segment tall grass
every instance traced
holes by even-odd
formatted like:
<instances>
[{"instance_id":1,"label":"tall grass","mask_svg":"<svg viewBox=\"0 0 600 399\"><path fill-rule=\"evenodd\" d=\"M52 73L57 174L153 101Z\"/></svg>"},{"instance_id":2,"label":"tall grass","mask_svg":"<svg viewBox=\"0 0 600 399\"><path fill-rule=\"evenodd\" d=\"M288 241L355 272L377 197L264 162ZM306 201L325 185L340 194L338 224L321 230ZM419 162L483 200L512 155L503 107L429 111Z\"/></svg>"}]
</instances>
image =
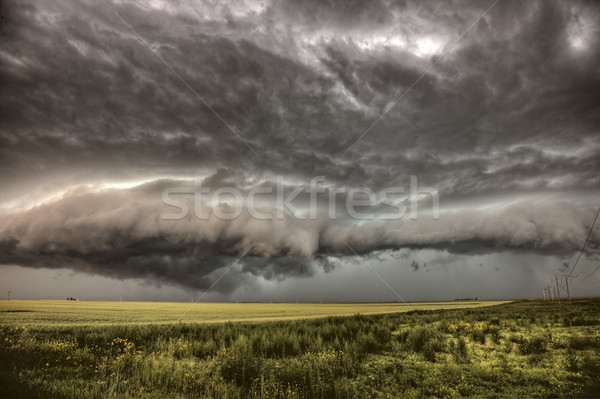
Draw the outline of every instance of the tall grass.
<instances>
[{"instance_id":1,"label":"tall grass","mask_svg":"<svg viewBox=\"0 0 600 399\"><path fill-rule=\"evenodd\" d=\"M581 300L568 307L533 301L527 301L479 309L420 311L406 313L243 324L239 323L155 325L24 326L11 323L0 326L0 396L57 398L102 397L108 394L113 397L274 397L289 398L469 396L588 397L600 396L600 335L595 327L600 317L600 300Z\"/></svg>"}]
</instances>

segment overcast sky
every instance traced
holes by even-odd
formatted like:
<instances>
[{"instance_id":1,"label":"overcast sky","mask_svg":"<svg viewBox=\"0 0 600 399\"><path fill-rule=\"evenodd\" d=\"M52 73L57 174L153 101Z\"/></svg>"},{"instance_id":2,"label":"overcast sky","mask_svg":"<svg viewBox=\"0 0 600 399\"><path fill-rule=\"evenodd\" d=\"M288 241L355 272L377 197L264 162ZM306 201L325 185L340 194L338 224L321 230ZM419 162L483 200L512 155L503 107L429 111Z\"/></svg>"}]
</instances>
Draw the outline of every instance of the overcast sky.
<instances>
[{"instance_id":1,"label":"overcast sky","mask_svg":"<svg viewBox=\"0 0 600 399\"><path fill-rule=\"evenodd\" d=\"M599 264L600 227L593 230L580 262L573 268L600 203L600 5L588 1L238 1L226 2L182 1L60 0L54 1L4 0L0 6L0 290L14 298L55 298L165 300L203 300L349 301L537 297L553 275L572 275L575 295L598 295L600 272L587 278ZM246 199L253 190L272 190L258 196L262 219L250 214L246 203L236 218L217 217L237 209L232 196L193 198L192 191L236 190ZM347 207L348 191L361 188L363 204L359 218ZM191 211L179 220L164 217L179 210L164 192L180 190L170 198ZM277 193L295 197L295 211L277 201ZM377 195L366 206L364 187ZM201 207L210 217L197 217Z\"/></svg>"}]
</instances>

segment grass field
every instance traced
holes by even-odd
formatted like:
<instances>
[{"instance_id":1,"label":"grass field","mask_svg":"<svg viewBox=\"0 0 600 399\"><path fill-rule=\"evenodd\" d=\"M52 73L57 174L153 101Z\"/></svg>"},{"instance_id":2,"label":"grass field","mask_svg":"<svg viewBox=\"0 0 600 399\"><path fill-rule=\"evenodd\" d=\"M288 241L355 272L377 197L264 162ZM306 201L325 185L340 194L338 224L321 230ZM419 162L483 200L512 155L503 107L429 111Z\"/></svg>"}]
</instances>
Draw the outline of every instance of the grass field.
<instances>
[{"instance_id":1,"label":"grass field","mask_svg":"<svg viewBox=\"0 0 600 399\"><path fill-rule=\"evenodd\" d=\"M120 302L69 301L2 300L0 304L0 320L5 323L25 324L30 327L45 327L91 325L136 324L168 324L180 322L191 323L250 322L288 320L330 316L345 316L357 314L374 314L404 312L415 310L429 310L467 308L496 305L507 301L471 301L400 303L215 303Z\"/></svg>"},{"instance_id":2,"label":"grass field","mask_svg":"<svg viewBox=\"0 0 600 399\"><path fill-rule=\"evenodd\" d=\"M3 301L0 306L0 396L5 397L75 398L250 397L271 398L406 397L600 397L600 299L577 299L571 306L542 301L417 303L408 305L395 304L196 304L153 303L26 301ZM173 323L186 312L181 323Z\"/></svg>"}]
</instances>

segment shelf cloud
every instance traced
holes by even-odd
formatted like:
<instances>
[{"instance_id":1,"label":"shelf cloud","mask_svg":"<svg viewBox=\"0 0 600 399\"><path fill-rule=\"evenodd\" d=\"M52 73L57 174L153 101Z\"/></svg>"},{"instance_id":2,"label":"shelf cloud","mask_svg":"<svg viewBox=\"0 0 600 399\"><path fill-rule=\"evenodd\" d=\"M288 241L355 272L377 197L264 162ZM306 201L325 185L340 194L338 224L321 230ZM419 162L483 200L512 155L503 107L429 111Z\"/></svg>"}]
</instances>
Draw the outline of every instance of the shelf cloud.
<instances>
[{"instance_id":1,"label":"shelf cloud","mask_svg":"<svg viewBox=\"0 0 600 399\"><path fill-rule=\"evenodd\" d=\"M359 254L366 258L374 257L379 251L428 248L458 254L485 254L503 251L528 251L566 257L586 239L589 220L593 217L594 210L590 208L581 210L567 202L542 200L522 201L490 210L473 208L442 210L437 220L423 214L415 220L404 218L397 220L366 220L359 226L347 213L332 219L320 211L315 218L300 219L288 213L278 219L276 207L263 206L262 213L273 215L271 219L257 219L244 212L232 219L223 219L216 216L207 205L207 219L200 219L191 213L178 221L163 218L172 209L161 201L161 192L166 187L183 185L181 181L160 180L131 188L76 192L5 219L0 234L1 251L0 262L36 267L67 268L118 278L145 278L197 288L207 288L212 284L215 271L235 263L239 274L248 273L268 279L285 279L291 277L310 276L316 266L330 272L336 265L327 260L331 257L343 258ZM226 206L225 202L213 206Z\"/></svg>"}]
</instances>

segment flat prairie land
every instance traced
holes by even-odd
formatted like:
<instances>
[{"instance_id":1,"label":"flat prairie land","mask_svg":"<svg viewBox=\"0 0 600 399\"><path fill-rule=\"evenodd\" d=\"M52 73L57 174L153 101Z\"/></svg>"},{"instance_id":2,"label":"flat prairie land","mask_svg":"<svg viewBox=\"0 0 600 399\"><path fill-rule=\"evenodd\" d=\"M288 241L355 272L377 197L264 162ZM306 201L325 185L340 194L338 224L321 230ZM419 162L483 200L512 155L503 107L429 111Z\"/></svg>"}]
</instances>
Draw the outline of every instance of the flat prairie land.
<instances>
[{"instance_id":1,"label":"flat prairie land","mask_svg":"<svg viewBox=\"0 0 600 399\"><path fill-rule=\"evenodd\" d=\"M324 304L267 304L90 302L58 301L0 301L0 398L343 398L424 398L474 397L479 398L547 398L600 397L600 298L577 298L570 304L536 300L457 302Z\"/></svg>"},{"instance_id":2,"label":"flat prairie land","mask_svg":"<svg viewBox=\"0 0 600 399\"><path fill-rule=\"evenodd\" d=\"M1 300L0 305L0 320L4 323L20 323L32 327L55 326L102 325L169 324L178 322L189 323L253 322L303 319L332 316L348 316L356 314L375 314L405 312L419 310L457 309L498 305L509 301L461 301L398 303L218 303L131 302L78 301L56 300Z\"/></svg>"}]
</instances>

